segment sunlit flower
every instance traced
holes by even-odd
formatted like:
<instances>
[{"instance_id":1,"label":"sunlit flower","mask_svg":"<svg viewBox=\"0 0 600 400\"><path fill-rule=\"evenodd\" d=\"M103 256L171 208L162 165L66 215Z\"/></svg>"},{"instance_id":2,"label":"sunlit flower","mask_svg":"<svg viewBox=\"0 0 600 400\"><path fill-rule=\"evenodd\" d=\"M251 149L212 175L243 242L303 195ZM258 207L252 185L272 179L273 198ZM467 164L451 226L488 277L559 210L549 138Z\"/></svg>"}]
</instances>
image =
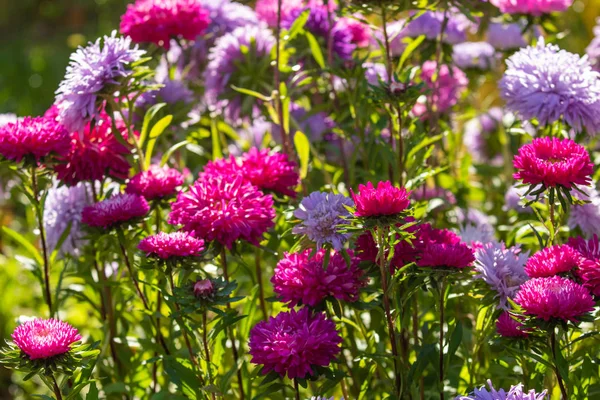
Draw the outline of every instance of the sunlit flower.
<instances>
[{"instance_id":1,"label":"sunlit flower","mask_svg":"<svg viewBox=\"0 0 600 400\"><path fill-rule=\"evenodd\" d=\"M100 227L106 229L111 228L123 223L136 219L144 217L148 212L150 208L143 196L132 194L117 194L112 197L84 208L82 212L82 222L92 227Z\"/></svg>"},{"instance_id":2,"label":"sunlit flower","mask_svg":"<svg viewBox=\"0 0 600 400\"><path fill-rule=\"evenodd\" d=\"M571 271L579 265L581 261L581 257L579 253L569 245L554 245L550 247L545 248L532 255L525 265L525 271L529 277L533 278L542 277L548 277Z\"/></svg>"},{"instance_id":3,"label":"sunlit flower","mask_svg":"<svg viewBox=\"0 0 600 400\"><path fill-rule=\"evenodd\" d=\"M489 391L483 387L474 389L473 393L468 396L459 396L454 399L457 400L545 400L547 393L546 389L538 394L534 389L528 391L524 389L522 383L515 386L511 386L510 390L507 393L504 389L496 390L493 386L491 380L486 381L490 387Z\"/></svg>"},{"instance_id":4,"label":"sunlit flower","mask_svg":"<svg viewBox=\"0 0 600 400\"><path fill-rule=\"evenodd\" d=\"M81 340L81 337L76 329L67 323L56 319L34 319L17 326L11 336L16 345L32 360L39 359L46 359L69 352L72 344Z\"/></svg>"},{"instance_id":5,"label":"sunlit flower","mask_svg":"<svg viewBox=\"0 0 600 400\"><path fill-rule=\"evenodd\" d=\"M31 158L38 161L49 155L61 155L67 153L69 146L69 135L64 127L52 119L43 117L25 117L24 119L0 125L0 155L7 159L18 162L25 158Z\"/></svg>"},{"instance_id":6,"label":"sunlit flower","mask_svg":"<svg viewBox=\"0 0 600 400\"><path fill-rule=\"evenodd\" d=\"M186 232L175 232L171 233L159 232L158 234L146 237L140 241L137 248L149 256L155 256L163 259L167 259L177 257L181 257L198 256L204 249L204 241L200 239L195 238Z\"/></svg>"},{"instance_id":7,"label":"sunlit flower","mask_svg":"<svg viewBox=\"0 0 600 400\"><path fill-rule=\"evenodd\" d=\"M538 15L552 13L550 12L564 11L573 4L573 0L490 0L490 3L499 8L502 13L517 14L523 14Z\"/></svg>"},{"instance_id":8,"label":"sunlit flower","mask_svg":"<svg viewBox=\"0 0 600 400\"><path fill-rule=\"evenodd\" d=\"M500 315L496 323L496 329L498 334L504 337L520 338L524 338L528 337L528 333L523 330L523 324L511 317L510 313L503 311Z\"/></svg>"},{"instance_id":9,"label":"sunlit flower","mask_svg":"<svg viewBox=\"0 0 600 400\"><path fill-rule=\"evenodd\" d=\"M355 215L361 217L383 216L396 215L401 213L408 207L410 202L409 197L410 193L404 188L399 188L395 187L388 181L378 183L376 188L370 181L365 185L360 184L357 193L351 190L351 194L356 206Z\"/></svg>"},{"instance_id":10,"label":"sunlit flower","mask_svg":"<svg viewBox=\"0 0 600 400\"><path fill-rule=\"evenodd\" d=\"M167 166L151 165L149 169L136 174L128 183L126 187L126 192L144 196L148 200L152 200L172 196L177 192L177 188L183 184L184 178L183 174L177 170Z\"/></svg>"}]
</instances>

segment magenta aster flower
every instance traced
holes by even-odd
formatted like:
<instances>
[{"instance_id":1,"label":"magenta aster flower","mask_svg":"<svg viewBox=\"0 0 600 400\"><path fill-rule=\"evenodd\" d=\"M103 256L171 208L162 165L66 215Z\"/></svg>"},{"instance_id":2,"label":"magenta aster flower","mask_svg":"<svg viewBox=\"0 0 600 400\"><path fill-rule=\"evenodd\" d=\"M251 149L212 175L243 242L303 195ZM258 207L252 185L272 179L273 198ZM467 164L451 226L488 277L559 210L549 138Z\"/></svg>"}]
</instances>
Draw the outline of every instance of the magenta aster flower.
<instances>
[{"instance_id":1,"label":"magenta aster flower","mask_svg":"<svg viewBox=\"0 0 600 400\"><path fill-rule=\"evenodd\" d=\"M274 225L275 213L272 196L264 194L254 186L244 181L242 177L238 175L232 176L209 176L198 180L191 186L187 192L180 192L168 218L169 224L182 225L184 231L194 233L196 237L209 241L215 240L229 248L239 239L258 245L264 233Z\"/></svg>"},{"instance_id":2,"label":"magenta aster flower","mask_svg":"<svg viewBox=\"0 0 600 400\"><path fill-rule=\"evenodd\" d=\"M534 278L524 283L521 287L515 298L515 302L523 308L526 314L548 321L555 318L567 321L576 321L578 317L593 310L595 304L593 298L585 287L576 283L569 279L557 276L552 277L538 278Z\"/></svg>"},{"instance_id":3,"label":"magenta aster flower","mask_svg":"<svg viewBox=\"0 0 600 400\"><path fill-rule=\"evenodd\" d=\"M255 6L256 13L260 20L266 22L268 26L273 27L277 26L277 16L278 0L257 0ZM283 21L289 18L291 12L304 6L304 0L283 0L281 7L281 20Z\"/></svg>"},{"instance_id":4,"label":"magenta aster flower","mask_svg":"<svg viewBox=\"0 0 600 400\"><path fill-rule=\"evenodd\" d=\"M67 152L69 148L69 135L66 129L54 120L42 117L25 117L24 119L9 123L0 126L0 154L7 159L19 162L24 158L32 157L37 161L51 154L61 155Z\"/></svg>"},{"instance_id":5,"label":"magenta aster flower","mask_svg":"<svg viewBox=\"0 0 600 400\"><path fill-rule=\"evenodd\" d=\"M417 262L418 267L431 267L436 268L440 267L457 268L465 268L471 266L475 260L472 250L464 243L453 244L449 243L426 243L423 250L421 257Z\"/></svg>"},{"instance_id":6,"label":"magenta aster flower","mask_svg":"<svg viewBox=\"0 0 600 400\"><path fill-rule=\"evenodd\" d=\"M120 31L123 35L130 36L135 43L149 42L168 49L170 45L170 39L180 37L192 41L206 29L210 21L208 12L202 7L202 3L196 0L138 0L133 4L129 5L126 12L121 18Z\"/></svg>"},{"instance_id":7,"label":"magenta aster flower","mask_svg":"<svg viewBox=\"0 0 600 400\"><path fill-rule=\"evenodd\" d=\"M468 84L468 80L464 72L455 66L450 70L447 64L441 65L439 69L439 75L434 82L434 77L438 72L438 67L436 61L427 61L422 65L421 72L421 78L429 92L426 96L427 103L431 110L444 113L457 104L459 98L466 88ZM418 102L413 109L413 113L418 116L424 115L427 110L427 105Z\"/></svg>"},{"instance_id":8,"label":"magenta aster flower","mask_svg":"<svg viewBox=\"0 0 600 400\"><path fill-rule=\"evenodd\" d=\"M182 173L175 169L166 166L152 165L147 171L143 171L135 175L128 183L125 190L128 193L136 194L144 196L148 200L153 200L171 196L177 192L177 187L182 185L184 181L184 177Z\"/></svg>"},{"instance_id":9,"label":"magenta aster flower","mask_svg":"<svg viewBox=\"0 0 600 400\"><path fill-rule=\"evenodd\" d=\"M490 0L490 3L499 8L502 13L517 14L528 14L537 16L554 12L562 12L569 8L572 4L574 0Z\"/></svg>"},{"instance_id":10,"label":"magenta aster flower","mask_svg":"<svg viewBox=\"0 0 600 400\"><path fill-rule=\"evenodd\" d=\"M338 24L344 27L347 31L351 33L351 43L355 44L358 48L368 47L371 37L372 33L370 27L366 24L356 19L348 17L343 17L338 20Z\"/></svg>"},{"instance_id":11,"label":"magenta aster flower","mask_svg":"<svg viewBox=\"0 0 600 400\"><path fill-rule=\"evenodd\" d=\"M520 338L525 338L529 336L527 332L523 330L523 324L511 317L510 313L503 311L500 315L496 323L496 327L497 333L501 336L505 337Z\"/></svg>"},{"instance_id":12,"label":"magenta aster flower","mask_svg":"<svg viewBox=\"0 0 600 400\"><path fill-rule=\"evenodd\" d=\"M320 250L311 258L311 248L299 253L284 253L284 258L278 262L274 275L271 280L274 286L274 290L282 302L288 303L291 308L299 303L315 307L329 296L337 299L349 302L357 301L360 288L366 286L366 280L363 276L362 270L358 267L359 259L353 256L353 251L349 251L352 262L349 268L340 253L332 252L328 264L323 265L326 250Z\"/></svg>"},{"instance_id":13,"label":"magenta aster flower","mask_svg":"<svg viewBox=\"0 0 600 400\"><path fill-rule=\"evenodd\" d=\"M34 319L17 326L11 336L13 340L20 350L27 354L31 360L49 358L69 352L72 344L81 340L81 337L76 329L67 323L56 319Z\"/></svg>"},{"instance_id":14,"label":"magenta aster flower","mask_svg":"<svg viewBox=\"0 0 600 400\"><path fill-rule=\"evenodd\" d=\"M533 278L554 276L563 273L568 272L576 268L581 262L581 255L569 245L554 245L538 252L531 256L524 267L525 271L529 277Z\"/></svg>"},{"instance_id":15,"label":"magenta aster flower","mask_svg":"<svg viewBox=\"0 0 600 400\"><path fill-rule=\"evenodd\" d=\"M336 329L335 323L327 319L324 313L314 313L309 308L305 307L298 311L292 310L280 313L276 317L272 317L267 321L261 321L251 329L249 344L249 352L252 356L252 363L263 365L263 375L273 371L283 377L287 375L288 379L303 378L314 375L313 367L320 366L327 367L340 351L339 344L343 341Z\"/></svg>"},{"instance_id":16,"label":"magenta aster flower","mask_svg":"<svg viewBox=\"0 0 600 400\"><path fill-rule=\"evenodd\" d=\"M111 119L104 113L95 122L93 127L89 122L81 134L74 131L70 136L70 148L64 156L59 159L59 163L54 166L58 179L69 186L73 186L80 182L87 181L99 181L107 177L122 180L128 177L130 166L127 157L130 153L130 149L118 141L113 131ZM116 121L116 125L123 137L127 138L127 129L122 121Z\"/></svg>"},{"instance_id":17,"label":"magenta aster flower","mask_svg":"<svg viewBox=\"0 0 600 400\"><path fill-rule=\"evenodd\" d=\"M560 185L570 189L574 185L581 185L585 186L590 184L593 171L593 165L587 152L584 147L569 139L562 139L546 137L534 139L531 144L522 146L512 162L517 171L514 175L515 179L521 180L527 184L535 185L542 184L547 187L552 187Z\"/></svg>"},{"instance_id":18,"label":"magenta aster flower","mask_svg":"<svg viewBox=\"0 0 600 400\"><path fill-rule=\"evenodd\" d=\"M232 156L228 159L222 159L210 162L205 166L204 171L200 176L202 178L210 176L233 176L240 175L248 182L255 186L259 189L265 191L271 191L280 194L295 197L296 194L294 190L300 180L296 164L293 162L284 154L276 152L271 152L267 149L260 150L254 147L237 159Z\"/></svg>"},{"instance_id":19,"label":"magenta aster flower","mask_svg":"<svg viewBox=\"0 0 600 400\"><path fill-rule=\"evenodd\" d=\"M90 206L84 208L82 214L82 222L92 227L100 227L106 229L113 227L131 220L143 217L147 214L150 208L146 200L142 196L134 194L119 194Z\"/></svg>"},{"instance_id":20,"label":"magenta aster flower","mask_svg":"<svg viewBox=\"0 0 600 400\"><path fill-rule=\"evenodd\" d=\"M193 291L195 296L199 298L207 299L212 297L215 291L214 285L210 279L202 279L204 280L199 280L194 284Z\"/></svg>"},{"instance_id":21,"label":"magenta aster flower","mask_svg":"<svg viewBox=\"0 0 600 400\"><path fill-rule=\"evenodd\" d=\"M568 245L576 250L584 257L591 260L600 260L600 241L597 235L593 235L591 239L587 240L581 237L573 238L569 238Z\"/></svg>"},{"instance_id":22,"label":"magenta aster flower","mask_svg":"<svg viewBox=\"0 0 600 400\"><path fill-rule=\"evenodd\" d=\"M579 267L576 271L576 275L580 278L584 285L590 292L596 296L600 296L600 259L583 259Z\"/></svg>"},{"instance_id":23,"label":"magenta aster flower","mask_svg":"<svg viewBox=\"0 0 600 400\"><path fill-rule=\"evenodd\" d=\"M144 252L148 256L156 256L163 259L167 259L175 257L186 257L199 255L204 249L204 241L200 239L195 238L186 232L175 232L171 233L159 232L158 234L146 237L138 245L138 249Z\"/></svg>"},{"instance_id":24,"label":"magenta aster flower","mask_svg":"<svg viewBox=\"0 0 600 400\"><path fill-rule=\"evenodd\" d=\"M404 188L399 188L395 187L388 181L383 181L378 183L376 189L370 181L365 185L359 185L357 194L351 190L351 194L356 206L356 210L355 215L361 217L396 215L401 213L408 207L410 202L409 197L410 193Z\"/></svg>"}]
</instances>

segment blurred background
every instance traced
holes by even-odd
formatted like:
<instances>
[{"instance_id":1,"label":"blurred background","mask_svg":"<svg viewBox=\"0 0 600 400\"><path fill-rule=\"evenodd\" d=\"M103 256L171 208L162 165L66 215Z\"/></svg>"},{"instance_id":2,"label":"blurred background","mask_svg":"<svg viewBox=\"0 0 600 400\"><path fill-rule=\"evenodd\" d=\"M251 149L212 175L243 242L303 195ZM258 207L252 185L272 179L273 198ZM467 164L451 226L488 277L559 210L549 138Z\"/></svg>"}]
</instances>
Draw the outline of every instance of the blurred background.
<instances>
[{"instance_id":1,"label":"blurred background","mask_svg":"<svg viewBox=\"0 0 600 400\"><path fill-rule=\"evenodd\" d=\"M93 40L118 28L120 16L130 1L124 0L0 0L0 113L15 113L20 116L42 114L51 104L57 87L64 74L70 53L78 46ZM600 0L576 0L572 8L558 21L565 32L560 44L562 47L581 54L591 39L596 17L600 15Z\"/></svg>"}]
</instances>

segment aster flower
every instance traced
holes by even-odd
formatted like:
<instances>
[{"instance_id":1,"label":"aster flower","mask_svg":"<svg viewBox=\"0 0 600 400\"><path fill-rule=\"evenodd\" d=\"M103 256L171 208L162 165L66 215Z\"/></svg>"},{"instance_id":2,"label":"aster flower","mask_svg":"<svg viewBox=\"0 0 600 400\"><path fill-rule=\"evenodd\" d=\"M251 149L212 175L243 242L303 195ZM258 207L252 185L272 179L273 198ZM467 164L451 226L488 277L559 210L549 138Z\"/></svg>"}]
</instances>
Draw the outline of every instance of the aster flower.
<instances>
[{"instance_id":1,"label":"aster flower","mask_svg":"<svg viewBox=\"0 0 600 400\"><path fill-rule=\"evenodd\" d=\"M340 253L332 252L327 265L323 265L326 250L320 250L311 257L312 249L307 249L300 253L284 253L284 258L278 262L271 280L275 292L281 301L287 303L291 307L301 304L315 307L328 297L335 298L342 301L353 302L358 300L360 288L366 286L366 280L363 276L362 270L358 267L359 259L353 256L353 252L349 251L351 262L349 267Z\"/></svg>"},{"instance_id":2,"label":"aster flower","mask_svg":"<svg viewBox=\"0 0 600 400\"><path fill-rule=\"evenodd\" d=\"M584 258L581 262L578 269L576 271L576 275L580 278L583 285L585 287L595 296L600 297L600 259L590 259Z\"/></svg>"},{"instance_id":3,"label":"aster flower","mask_svg":"<svg viewBox=\"0 0 600 400\"><path fill-rule=\"evenodd\" d=\"M499 50L503 50L518 49L527 45L526 41L523 37L523 28L520 24L514 23L509 24L499 23L490 23L488 27L487 36L487 41L495 48Z\"/></svg>"},{"instance_id":4,"label":"aster flower","mask_svg":"<svg viewBox=\"0 0 600 400\"><path fill-rule=\"evenodd\" d=\"M195 296L199 298L205 299L209 299L213 296L215 292L215 288L212 280L208 279L202 279L204 280L199 280L194 284L193 291Z\"/></svg>"},{"instance_id":5,"label":"aster flower","mask_svg":"<svg viewBox=\"0 0 600 400\"><path fill-rule=\"evenodd\" d=\"M576 283L569 279L558 276L552 276L554 277L534 278L522 284L520 289L515 298L515 302L523 308L526 314L548 321L552 319L561 319L567 321L577 321L577 318L593 310L595 303L591 295L585 287Z\"/></svg>"},{"instance_id":6,"label":"aster flower","mask_svg":"<svg viewBox=\"0 0 600 400\"><path fill-rule=\"evenodd\" d=\"M198 256L204 249L204 241L200 239L195 238L186 232L175 232L171 233L159 232L158 234L149 236L141 240L138 245L138 249L145 253L147 257L154 256L164 259L169 259L179 257L187 257Z\"/></svg>"},{"instance_id":7,"label":"aster flower","mask_svg":"<svg viewBox=\"0 0 600 400\"><path fill-rule=\"evenodd\" d=\"M203 8L202 3L196 0L138 0L133 4L128 5L126 13L121 17L120 30L122 34L130 37L136 43L149 42L168 49L171 38L181 37L187 40L193 40L205 30L209 23L208 12Z\"/></svg>"},{"instance_id":8,"label":"aster flower","mask_svg":"<svg viewBox=\"0 0 600 400\"><path fill-rule=\"evenodd\" d=\"M38 117L25 117L24 119L0 125L0 155L7 159L18 163L25 158L31 158L38 161L50 155L61 155L67 152L69 147L69 135L63 126L50 118Z\"/></svg>"},{"instance_id":9,"label":"aster flower","mask_svg":"<svg viewBox=\"0 0 600 400\"><path fill-rule=\"evenodd\" d=\"M511 316L507 311L503 311L500 315L496 323L496 327L497 333L501 336L505 337L518 338L525 338L529 336L527 332L523 330L523 324L511 317Z\"/></svg>"},{"instance_id":10,"label":"aster flower","mask_svg":"<svg viewBox=\"0 0 600 400\"><path fill-rule=\"evenodd\" d=\"M530 201L535 200L535 196L530 195L524 196L527 191L527 187L520 187L516 184L509 187L505 195L505 205L502 209L506 211L510 210L514 210L520 213L531 213L532 211L531 207L522 205L523 201L527 202Z\"/></svg>"},{"instance_id":11,"label":"aster flower","mask_svg":"<svg viewBox=\"0 0 600 400\"><path fill-rule=\"evenodd\" d=\"M290 379L312 376L315 372L313 368L319 366L327 367L340 351L339 343L343 342L337 331L334 323L326 318L324 313L313 313L309 308L305 307L298 311L292 310L280 313L276 317L272 317L267 321L261 321L250 330L249 352L252 356L252 363L263 365L263 375L275 370L282 377L286 376Z\"/></svg>"},{"instance_id":12,"label":"aster flower","mask_svg":"<svg viewBox=\"0 0 600 400\"><path fill-rule=\"evenodd\" d=\"M294 190L300 180L296 164L289 160L288 156L282 153L276 152L271 152L267 149L260 150L253 148L238 158L232 156L228 159L222 159L210 162L204 167L204 172L200 174L200 178L212 176L233 176L240 175L245 181L250 183L259 189L265 191L271 191L283 195L295 197L296 194Z\"/></svg>"},{"instance_id":13,"label":"aster flower","mask_svg":"<svg viewBox=\"0 0 600 400\"><path fill-rule=\"evenodd\" d=\"M134 194L119 194L90 206L85 207L82 212L82 222L88 226L107 229L132 220L144 217L148 212L150 208L146 200L142 196Z\"/></svg>"},{"instance_id":14,"label":"aster flower","mask_svg":"<svg viewBox=\"0 0 600 400\"><path fill-rule=\"evenodd\" d=\"M537 16L554 12L560 12L564 11L572 5L573 0L490 0L490 3L499 8L502 13L517 14L528 14Z\"/></svg>"},{"instance_id":15,"label":"aster flower","mask_svg":"<svg viewBox=\"0 0 600 400\"><path fill-rule=\"evenodd\" d=\"M136 174L128 183L125 190L128 193L136 194L144 196L148 200L160 199L174 195L177 191L177 187L182 185L184 181L184 177L182 173L177 170L167 166L151 165L149 169Z\"/></svg>"},{"instance_id":16,"label":"aster flower","mask_svg":"<svg viewBox=\"0 0 600 400\"><path fill-rule=\"evenodd\" d=\"M474 268L476 272L475 278L483 280L493 290L498 293L496 296L499 300L498 308L508 309L507 299L513 298L520 286L522 284L530 278L525 272L524 267L530 252L523 252L519 246L507 248L504 243L494 242L490 242L485 244L475 252L475 259Z\"/></svg>"},{"instance_id":17,"label":"aster flower","mask_svg":"<svg viewBox=\"0 0 600 400\"><path fill-rule=\"evenodd\" d=\"M257 15L260 20L266 23L271 27L275 27L277 23L278 0L256 0L255 9ZM281 7L281 20L284 21L288 19L291 12L304 6L304 0L283 0Z\"/></svg>"},{"instance_id":18,"label":"aster flower","mask_svg":"<svg viewBox=\"0 0 600 400\"><path fill-rule=\"evenodd\" d=\"M9 113L2 114L4 113L0 113L0 127L1 127L9 123L14 123L18 121L17 115Z\"/></svg>"},{"instance_id":19,"label":"aster flower","mask_svg":"<svg viewBox=\"0 0 600 400\"><path fill-rule=\"evenodd\" d=\"M545 137L534 139L531 144L524 145L519 149L518 154L514 157L513 164L517 172L513 175L515 179L520 180L525 184L536 185L541 184L547 187L561 186L570 189L575 185L588 185L591 181L591 175L593 171L593 166L588 153L584 147L569 139L564 139Z\"/></svg>"},{"instance_id":20,"label":"aster flower","mask_svg":"<svg viewBox=\"0 0 600 400\"><path fill-rule=\"evenodd\" d=\"M354 205L352 200L344 195L338 194L319 192L317 191L312 193L303 199L298 207L294 212L294 216L302 221L292 229L293 233L306 235L308 239L316 243L319 249L328 242L335 250L340 251L344 243L351 235L338 232L341 225L345 223L345 217L350 217L350 213L345 207Z\"/></svg>"},{"instance_id":21,"label":"aster flower","mask_svg":"<svg viewBox=\"0 0 600 400\"><path fill-rule=\"evenodd\" d=\"M110 177L119 180L126 179L129 174L130 165L127 157L130 153L130 149L118 141L113 130L111 119L103 112L93 125L89 122L83 131L70 133L70 148L66 154L58 160L59 164L53 166L59 180L71 186L84 181L100 181L106 177ZM115 124L123 137L127 138L126 126L119 119Z\"/></svg>"},{"instance_id":22,"label":"aster flower","mask_svg":"<svg viewBox=\"0 0 600 400\"><path fill-rule=\"evenodd\" d=\"M495 107L486 112L466 122L464 128L463 142L476 163L483 164L501 165L503 161L500 150L501 146L498 140L498 130L502 126L504 114L503 110L499 107Z\"/></svg>"},{"instance_id":23,"label":"aster flower","mask_svg":"<svg viewBox=\"0 0 600 400\"><path fill-rule=\"evenodd\" d=\"M263 91L265 87L272 85L272 78L270 62L270 53L275 43L275 39L271 31L263 26L244 26L236 29L230 33L224 35L217 39L208 56L208 64L204 73L205 89L205 98L209 106L223 110L227 118L232 121L237 121L242 116L253 113L242 106L241 95L229 89L233 85L252 90Z\"/></svg>"},{"instance_id":24,"label":"aster flower","mask_svg":"<svg viewBox=\"0 0 600 400\"><path fill-rule=\"evenodd\" d=\"M32 360L39 359L46 359L69 352L71 348L71 345L81 340L81 337L76 329L67 323L56 319L34 319L17 326L11 336L18 348Z\"/></svg>"},{"instance_id":25,"label":"aster flower","mask_svg":"<svg viewBox=\"0 0 600 400\"><path fill-rule=\"evenodd\" d=\"M119 83L132 72L130 65L138 60L146 53L135 46L131 48L131 38L124 38L116 37L116 31L110 36L105 36L84 48L80 47L71 56L64 80L60 84L59 88L56 93L56 103L59 109L59 120L70 132L82 131L86 123L98 116L99 112L97 107L98 95L105 92Z\"/></svg>"},{"instance_id":26,"label":"aster flower","mask_svg":"<svg viewBox=\"0 0 600 400\"><path fill-rule=\"evenodd\" d=\"M421 78L430 92L426 97L428 105L431 109L442 113L447 111L452 107L457 104L459 97L466 88L468 84L468 80L463 71L453 66L451 71L448 66L444 64L439 69L439 75L436 81L433 80L438 71L437 63L434 61L426 61L421 68ZM418 116L424 115L427 109L425 104L418 102L413 109L413 113Z\"/></svg>"},{"instance_id":27,"label":"aster flower","mask_svg":"<svg viewBox=\"0 0 600 400\"><path fill-rule=\"evenodd\" d=\"M584 257L591 260L600 260L600 241L598 235L594 235L591 239L587 240L583 238L579 237L575 238L573 237L569 238L568 245L576 250Z\"/></svg>"},{"instance_id":28,"label":"aster flower","mask_svg":"<svg viewBox=\"0 0 600 400\"><path fill-rule=\"evenodd\" d=\"M561 274L573 270L580 264L581 258L580 254L569 245L555 245L543 249L532 255L525 265L525 271L529 277L533 278L542 277L547 277Z\"/></svg>"},{"instance_id":29,"label":"aster flower","mask_svg":"<svg viewBox=\"0 0 600 400\"><path fill-rule=\"evenodd\" d=\"M452 58L455 64L461 69L474 68L482 70L488 70L495 67L497 59L494 47L486 42L466 42L454 45Z\"/></svg>"},{"instance_id":30,"label":"aster flower","mask_svg":"<svg viewBox=\"0 0 600 400\"><path fill-rule=\"evenodd\" d=\"M86 242L84 233L81 226L82 212L84 208L92 203L92 196L89 190L85 184L81 183L73 187L59 186L55 186L48 190L44 206L43 221L46 234L46 239L48 247L51 251L55 249L62 235L70 225L69 233L61 245L59 253L62 255L67 254L78 256L80 253L80 248L84 246Z\"/></svg>"},{"instance_id":31,"label":"aster flower","mask_svg":"<svg viewBox=\"0 0 600 400\"><path fill-rule=\"evenodd\" d=\"M580 229L583 234L587 237L591 237L594 235L600 234L600 194L596 189L593 181L589 186L581 188L582 191L587 194L587 196L582 194L577 191L572 192L574 198L585 201L585 204L573 204L569 211L569 215L567 223L571 230Z\"/></svg>"},{"instance_id":32,"label":"aster flower","mask_svg":"<svg viewBox=\"0 0 600 400\"><path fill-rule=\"evenodd\" d=\"M244 181L240 175L234 176L211 176L198 180L185 192L180 192L168 218L169 223L175 225L182 225L183 230L192 233L197 237L209 241L215 240L230 249L234 242L239 239L244 240L256 245L260 242L264 233L274 225L275 213L272 196L264 194L254 186Z\"/></svg>"},{"instance_id":33,"label":"aster flower","mask_svg":"<svg viewBox=\"0 0 600 400\"><path fill-rule=\"evenodd\" d=\"M367 62L362 65L365 70L365 78L369 85L376 86L380 86L382 82L387 82L388 80L386 66L382 63L377 63Z\"/></svg>"},{"instance_id":34,"label":"aster flower","mask_svg":"<svg viewBox=\"0 0 600 400\"><path fill-rule=\"evenodd\" d=\"M534 389L526 391L521 383L515 386L511 386L510 390L507 393L504 389L496 390L493 386L491 380L486 381L490 387L489 391L483 387L479 389L475 389L471 395L467 396L457 396L454 400L545 400L547 393L546 389L538 394Z\"/></svg>"},{"instance_id":35,"label":"aster flower","mask_svg":"<svg viewBox=\"0 0 600 400\"><path fill-rule=\"evenodd\" d=\"M135 103L138 115L144 115L147 109L148 109L155 104L162 102L169 105L188 104L192 102L194 94L182 80L165 78L159 80L157 76L157 83L162 85L161 89L146 92L139 96Z\"/></svg>"},{"instance_id":36,"label":"aster flower","mask_svg":"<svg viewBox=\"0 0 600 400\"><path fill-rule=\"evenodd\" d=\"M383 181L378 183L376 188L370 181L365 185L360 184L358 188L358 194L351 190L351 194L356 206L355 215L359 217L388 216L391 215L397 215L401 213L408 207L410 202L409 197L410 193L404 188L399 188L395 187L388 181Z\"/></svg>"},{"instance_id":37,"label":"aster flower","mask_svg":"<svg viewBox=\"0 0 600 400\"><path fill-rule=\"evenodd\" d=\"M593 30L594 37L590 43L586 48L586 53L591 63L596 70L598 70L600 66L600 18L596 18L596 25Z\"/></svg>"},{"instance_id":38,"label":"aster flower","mask_svg":"<svg viewBox=\"0 0 600 400\"><path fill-rule=\"evenodd\" d=\"M350 42L355 45L359 48L368 47L370 42L372 32L368 25L354 18L346 17L341 17L337 23L351 34L351 38Z\"/></svg>"},{"instance_id":39,"label":"aster flower","mask_svg":"<svg viewBox=\"0 0 600 400\"><path fill-rule=\"evenodd\" d=\"M561 118L578 133L584 126L592 136L600 130L600 91L599 74L593 70L587 58L561 50L557 45L545 44L541 38L537 45L522 49L507 60L507 69L499 84L500 91L509 109L518 113L525 119L537 119L542 126L553 123Z\"/></svg>"},{"instance_id":40,"label":"aster flower","mask_svg":"<svg viewBox=\"0 0 600 400\"><path fill-rule=\"evenodd\" d=\"M473 251L464 243L455 244L439 243L427 243L424 248L421 258L416 262L419 267L427 267L438 268L442 267L449 268L456 268L460 269L468 267L472 265L474 260Z\"/></svg>"},{"instance_id":41,"label":"aster flower","mask_svg":"<svg viewBox=\"0 0 600 400\"><path fill-rule=\"evenodd\" d=\"M442 31L442 27L446 18L442 41L448 44L454 45L466 41L468 32L474 28L473 22L466 17L461 11L454 9L447 13L440 11L427 11L407 24L401 34L405 37L416 37L424 35L430 40L437 41Z\"/></svg>"}]
</instances>

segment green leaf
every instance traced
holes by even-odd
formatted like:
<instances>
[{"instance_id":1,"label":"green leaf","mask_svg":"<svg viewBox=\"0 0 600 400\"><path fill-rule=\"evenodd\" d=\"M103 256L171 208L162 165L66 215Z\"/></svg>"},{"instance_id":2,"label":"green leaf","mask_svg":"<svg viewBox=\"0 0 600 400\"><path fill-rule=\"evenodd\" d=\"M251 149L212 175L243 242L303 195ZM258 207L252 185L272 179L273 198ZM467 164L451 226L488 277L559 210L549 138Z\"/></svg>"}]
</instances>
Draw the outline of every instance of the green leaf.
<instances>
[{"instance_id":1,"label":"green leaf","mask_svg":"<svg viewBox=\"0 0 600 400\"><path fill-rule=\"evenodd\" d=\"M310 151L310 144L308 139L304 133L297 131L294 135L294 143L300 162L300 176L302 180L307 176L308 170L308 166Z\"/></svg>"},{"instance_id":2,"label":"green leaf","mask_svg":"<svg viewBox=\"0 0 600 400\"><path fill-rule=\"evenodd\" d=\"M172 121L173 117L172 115L168 115L159 120L152 128L148 139L148 143L146 148L145 159L145 167L147 168L150 166L153 150L156 142L158 138L165 130L169 126Z\"/></svg>"},{"instance_id":3,"label":"green leaf","mask_svg":"<svg viewBox=\"0 0 600 400\"><path fill-rule=\"evenodd\" d=\"M178 143L177 143L169 148L162 157L160 165L163 166L166 164L171 156L175 151L189 143L187 140L185 140Z\"/></svg>"},{"instance_id":4,"label":"green leaf","mask_svg":"<svg viewBox=\"0 0 600 400\"><path fill-rule=\"evenodd\" d=\"M288 32L283 38L288 42L294 39L303 29L308 19L310 13L310 9L305 9L307 10L302 11L298 17L294 21Z\"/></svg>"},{"instance_id":5,"label":"green leaf","mask_svg":"<svg viewBox=\"0 0 600 400\"><path fill-rule=\"evenodd\" d=\"M322 53L321 48L315 36L308 32L306 32L306 35L313 57L319 66L324 69L325 67L325 60Z\"/></svg>"},{"instance_id":6,"label":"green leaf","mask_svg":"<svg viewBox=\"0 0 600 400\"><path fill-rule=\"evenodd\" d=\"M39 265L43 265L43 260L41 255L37 249L24 237L19 233L11 229L6 226L2 226L2 231L8 236L17 242L27 253L34 258Z\"/></svg>"},{"instance_id":7,"label":"green leaf","mask_svg":"<svg viewBox=\"0 0 600 400\"><path fill-rule=\"evenodd\" d=\"M408 44L403 52L401 57L398 63L397 70L398 71L400 71L404 65L406 61L410 56L425 39L426 37L425 35L421 35L413 40Z\"/></svg>"},{"instance_id":8,"label":"green leaf","mask_svg":"<svg viewBox=\"0 0 600 400\"><path fill-rule=\"evenodd\" d=\"M142 148L148 135L149 124L154 117L162 108L166 106L166 103L159 103L154 105L149 109L147 111L144 117L142 128L139 139L139 143Z\"/></svg>"},{"instance_id":9,"label":"green leaf","mask_svg":"<svg viewBox=\"0 0 600 400\"><path fill-rule=\"evenodd\" d=\"M271 101L271 97L270 96L266 96L258 92L248 89L242 88L232 85L231 84L231 88L240 93L248 95L257 98L266 102L270 102Z\"/></svg>"},{"instance_id":10,"label":"green leaf","mask_svg":"<svg viewBox=\"0 0 600 400\"><path fill-rule=\"evenodd\" d=\"M216 122L213 118L211 121L211 129L212 151L212 159L214 160L219 159L223 157L219 135L219 133Z\"/></svg>"}]
</instances>

